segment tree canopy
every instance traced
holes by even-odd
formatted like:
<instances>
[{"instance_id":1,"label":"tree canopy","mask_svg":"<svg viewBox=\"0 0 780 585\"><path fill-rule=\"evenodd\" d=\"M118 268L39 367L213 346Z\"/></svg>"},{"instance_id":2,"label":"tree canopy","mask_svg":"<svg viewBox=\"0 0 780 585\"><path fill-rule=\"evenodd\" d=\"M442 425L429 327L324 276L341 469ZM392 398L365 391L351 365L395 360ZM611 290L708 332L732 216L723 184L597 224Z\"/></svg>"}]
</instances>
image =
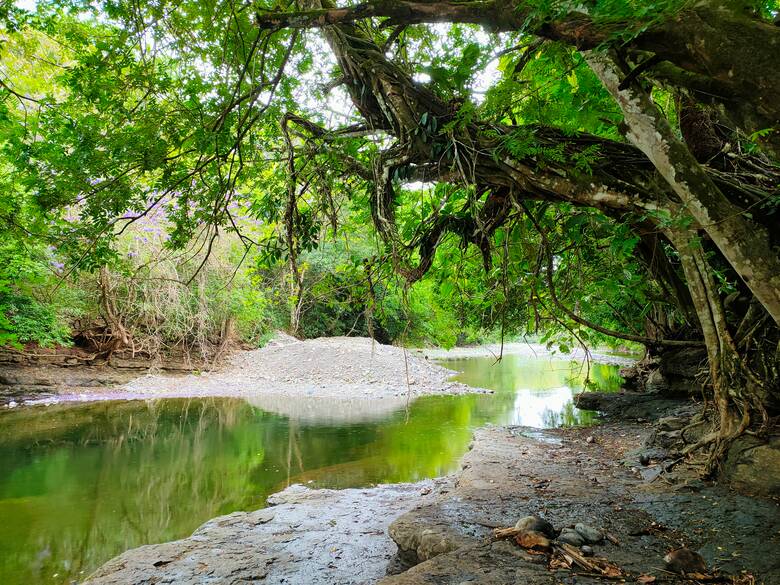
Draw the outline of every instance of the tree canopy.
<instances>
[{"instance_id":1,"label":"tree canopy","mask_svg":"<svg viewBox=\"0 0 780 585\"><path fill-rule=\"evenodd\" d=\"M421 289L459 324L556 337L563 346L614 338L646 345L654 355L679 347L706 347L708 385L719 415L718 430L702 442L722 454L732 439L751 427L766 431L778 410L780 294L779 228L780 86L776 63L780 42L777 0L597 0L581 3L516 0L431 1L383 0L337 6L327 0L287 3L220 1L39 1L32 10L6 5L3 13L0 135L3 190L0 217L6 232L0 290L6 297L56 255L59 279L127 264L121 241L155 216L162 222L161 249L185 255L190 267L175 278L190 285L225 237L238 242L237 262L250 255L284 283L291 329L299 331L302 316L315 298L341 299L324 313L337 320L364 317L370 334L375 312L385 328L400 331L410 316L387 317L388 306L406 304ZM101 308L114 338L129 342L117 308L105 301ZM9 314L6 310L0 329L10 333Z\"/></svg>"}]
</instances>

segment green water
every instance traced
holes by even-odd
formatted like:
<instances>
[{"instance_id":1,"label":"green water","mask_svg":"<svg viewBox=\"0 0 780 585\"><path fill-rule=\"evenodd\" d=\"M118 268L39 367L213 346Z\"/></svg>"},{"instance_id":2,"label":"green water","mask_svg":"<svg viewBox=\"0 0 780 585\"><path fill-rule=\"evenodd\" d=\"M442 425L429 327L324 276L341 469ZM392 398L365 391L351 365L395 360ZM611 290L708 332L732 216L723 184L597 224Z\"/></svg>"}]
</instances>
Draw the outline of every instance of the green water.
<instances>
[{"instance_id":1,"label":"green water","mask_svg":"<svg viewBox=\"0 0 780 585\"><path fill-rule=\"evenodd\" d=\"M0 582L4 585L59 584L76 582L104 562L127 548L185 537L208 518L234 511L263 507L266 496L296 482L318 487L358 487L379 483L412 481L454 472L475 428L488 423L551 426L589 423L593 415L572 408L571 393L581 388L584 371L572 363L509 356L495 367L492 359L453 360L445 364L464 372L458 378L467 383L496 390L494 395L423 397L408 407L377 407L377 413L359 411L341 419L328 412L286 416L263 410L240 399L179 399L68 404L20 408L0 411ZM602 388L615 389L620 382L615 366L594 365L590 377Z\"/></svg>"}]
</instances>

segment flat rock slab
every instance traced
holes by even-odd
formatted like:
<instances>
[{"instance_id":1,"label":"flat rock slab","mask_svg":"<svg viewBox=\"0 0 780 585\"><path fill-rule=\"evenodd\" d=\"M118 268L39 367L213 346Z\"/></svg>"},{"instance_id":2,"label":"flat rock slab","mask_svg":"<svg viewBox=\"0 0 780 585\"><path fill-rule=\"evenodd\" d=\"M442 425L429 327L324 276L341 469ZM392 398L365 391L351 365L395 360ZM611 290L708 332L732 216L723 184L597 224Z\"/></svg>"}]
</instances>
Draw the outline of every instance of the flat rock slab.
<instances>
[{"instance_id":1,"label":"flat rock slab","mask_svg":"<svg viewBox=\"0 0 780 585\"><path fill-rule=\"evenodd\" d=\"M587 391L576 395L574 399L575 405L581 409L598 411L607 417L622 420L655 420L681 410L690 411L692 407L690 401L677 397L668 397L661 394L622 391L618 393L592 392Z\"/></svg>"},{"instance_id":2,"label":"flat rock slab","mask_svg":"<svg viewBox=\"0 0 780 585\"><path fill-rule=\"evenodd\" d=\"M295 485L269 498L270 507L252 512L238 512L210 520L188 538L168 543L144 546L124 553L99 568L85 583L91 585L141 585L164 584L189 585L265 583L270 584L353 585L375 583L393 567L397 549L385 531L393 518L435 495L447 483L429 481L416 484L387 485L368 489L314 490Z\"/></svg>"}]
</instances>

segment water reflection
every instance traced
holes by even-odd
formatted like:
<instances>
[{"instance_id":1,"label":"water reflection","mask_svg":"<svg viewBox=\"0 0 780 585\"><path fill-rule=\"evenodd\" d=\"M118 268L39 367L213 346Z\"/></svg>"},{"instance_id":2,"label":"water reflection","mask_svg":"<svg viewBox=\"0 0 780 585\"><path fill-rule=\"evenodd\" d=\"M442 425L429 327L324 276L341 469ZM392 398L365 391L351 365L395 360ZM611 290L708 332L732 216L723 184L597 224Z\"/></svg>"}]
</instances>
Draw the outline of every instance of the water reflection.
<instances>
[{"instance_id":1,"label":"water reflection","mask_svg":"<svg viewBox=\"0 0 780 585\"><path fill-rule=\"evenodd\" d=\"M534 358L524 355L509 355L503 357L501 361L484 358L473 358L441 360L442 365L463 373L454 378L469 385L496 390L496 399L501 400L511 395L514 405L499 423L539 427L569 426L594 423L594 413L576 409L573 404L573 395L585 388L604 391L617 391L622 381L618 366L596 363L587 364L580 362L565 361L546 357Z\"/></svg>"},{"instance_id":2,"label":"water reflection","mask_svg":"<svg viewBox=\"0 0 780 585\"><path fill-rule=\"evenodd\" d=\"M346 405L264 401L255 405L238 399L181 399L73 404L18 409L0 412L0 583L11 585L71 583L126 548L185 537L208 518L238 510L263 507L266 497L292 483L309 482L314 486L335 488L417 480L453 472L475 428L489 422L549 426L587 422L588 416L571 408L571 389L582 385L582 373L565 362L506 361L492 368L492 360L471 360L450 365L466 371L459 378L468 383L497 390L494 395L441 396L418 399L406 411L401 401ZM616 368L605 368L598 374L605 382L616 381Z\"/></svg>"}]
</instances>

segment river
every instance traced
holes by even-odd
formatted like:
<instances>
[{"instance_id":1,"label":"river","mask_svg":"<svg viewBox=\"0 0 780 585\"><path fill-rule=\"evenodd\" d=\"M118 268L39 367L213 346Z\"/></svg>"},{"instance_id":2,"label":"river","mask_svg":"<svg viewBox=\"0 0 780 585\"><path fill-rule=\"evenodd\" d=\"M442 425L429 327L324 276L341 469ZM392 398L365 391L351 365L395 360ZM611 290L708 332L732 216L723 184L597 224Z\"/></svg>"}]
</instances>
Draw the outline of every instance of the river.
<instances>
[{"instance_id":1,"label":"river","mask_svg":"<svg viewBox=\"0 0 780 585\"><path fill-rule=\"evenodd\" d=\"M462 372L455 378L465 383L495 390L493 395L432 396L420 398L392 412L374 412L364 404L344 416L312 403L290 415L289 408L273 412L237 398L177 399L66 404L0 410L0 583L7 585L55 585L76 582L110 558L128 548L185 537L207 519L234 511L262 508L268 495L295 483L331 488L360 487L374 484L413 481L454 472L474 429L487 424L516 424L544 427L593 423L595 415L572 407L572 394L583 389L585 369L577 363L556 359L508 355L498 364L492 357L441 361L443 365ZM617 365L591 364L591 383L601 390L616 390L620 382Z\"/></svg>"}]
</instances>

